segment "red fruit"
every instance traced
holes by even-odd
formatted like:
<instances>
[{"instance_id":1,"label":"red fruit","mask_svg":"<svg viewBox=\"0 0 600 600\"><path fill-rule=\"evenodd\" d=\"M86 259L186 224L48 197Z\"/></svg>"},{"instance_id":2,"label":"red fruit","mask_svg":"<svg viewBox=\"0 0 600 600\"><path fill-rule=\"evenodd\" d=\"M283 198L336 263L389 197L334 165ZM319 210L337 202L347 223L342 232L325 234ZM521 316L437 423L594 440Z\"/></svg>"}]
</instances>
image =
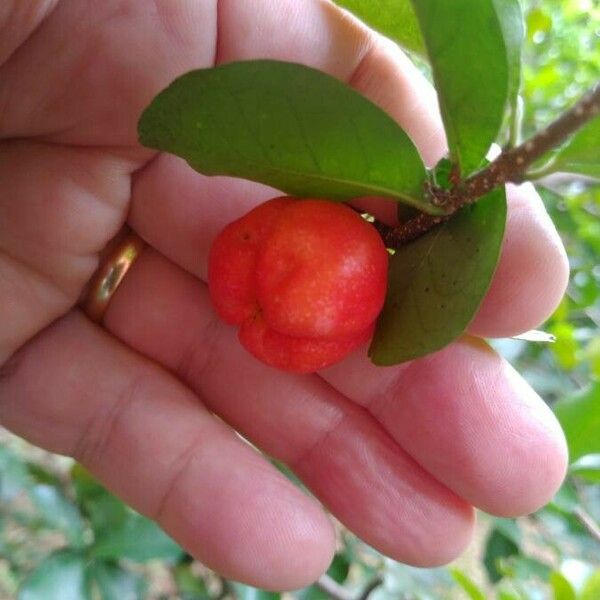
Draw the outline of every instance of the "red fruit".
<instances>
[{"instance_id":1,"label":"red fruit","mask_svg":"<svg viewBox=\"0 0 600 600\"><path fill-rule=\"evenodd\" d=\"M298 200L278 197L259 206L225 228L213 243L209 259L209 288L212 301L219 315L227 322L239 326L239 337L245 348L261 361L287 371L307 373L315 371L340 360L371 337L377 317L383 305L387 282L388 254L377 231L355 212L342 204L318 200Z\"/></svg>"}]
</instances>

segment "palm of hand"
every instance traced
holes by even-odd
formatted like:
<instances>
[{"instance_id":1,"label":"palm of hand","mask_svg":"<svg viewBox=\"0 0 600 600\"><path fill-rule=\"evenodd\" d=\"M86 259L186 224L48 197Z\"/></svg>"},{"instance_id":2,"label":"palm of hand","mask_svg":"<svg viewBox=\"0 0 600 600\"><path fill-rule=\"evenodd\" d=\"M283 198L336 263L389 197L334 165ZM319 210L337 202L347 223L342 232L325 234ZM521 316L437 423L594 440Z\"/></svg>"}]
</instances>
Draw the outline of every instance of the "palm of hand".
<instances>
[{"instance_id":1,"label":"palm of hand","mask_svg":"<svg viewBox=\"0 0 600 600\"><path fill-rule=\"evenodd\" d=\"M322 1L221 0L208 0L193 3L120 0L98 3L64 1L17 3L0 28L10 32L0 46L0 282L3 328L0 340L0 420L15 432L52 451L73 455L135 508L157 519L169 533L207 564L226 575L265 587L295 588L315 578L326 567L334 546L332 528L317 502L296 490L260 455L237 438L228 424L269 454L287 462L338 518L372 545L396 559L422 565L438 564L455 556L470 538L474 505L495 514L512 515L533 510L550 497L564 474L565 454L563 436L545 405L502 360L477 340L465 339L430 357L397 368L375 369L361 352L317 376L293 377L264 368L239 349L232 330L214 320L204 285L208 245L220 228L247 208L276 194L272 190L248 182L199 176L175 158L154 155L136 145L136 120L151 97L179 73L220 61L268 56L308 63L348 81L399 119L431 163L443 153L441 128L431 91L399 53ZM471 332L486 335L508 335L532 327L549 314L565 287L565 257L555 232L531 188L512 191L510 222L501 267ZM74 307L103 250L126 220L150 244L111 302L103 330L89 323ZM386 205L373 205L383 215Z\"/></svg>"}]
</instances>

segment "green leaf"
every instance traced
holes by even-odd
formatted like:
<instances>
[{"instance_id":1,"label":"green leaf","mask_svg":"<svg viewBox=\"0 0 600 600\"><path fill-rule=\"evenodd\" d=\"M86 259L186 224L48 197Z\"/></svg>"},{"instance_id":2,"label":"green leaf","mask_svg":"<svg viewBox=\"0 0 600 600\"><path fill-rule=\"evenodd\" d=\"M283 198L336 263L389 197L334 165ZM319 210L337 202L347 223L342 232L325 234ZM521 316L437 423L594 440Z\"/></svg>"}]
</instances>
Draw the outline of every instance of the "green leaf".
<instances>
[{"instance_id":1,"label":"green leaf","mask_svg":"<svg viewBox=\"0 0 600 600\"><path fill-rule=\"evenodd\" d=\"M425 50L424 44L417 19L412 6L410 0L334 0L335 3L347 9L353 13L368 25L395 41L407 49L422 54Z\"/></svg>"},{"instance_id":2,"label":"green leaf","mask_svg":"<svg viewBox=\"0 0 600 600\"><path fill-rule=\"evenodd\" d=\"M546 505L547 508L551 508L564 514L571 514L579 504L579 498L576 489L569 481L565 481L555 495L551 502Z\"/></svg>"},{"instance_id":3,"label":"green leaf","mask_svg":"<svg viewBox=\"0 0 600 600\"><path fill-rule=\"evenodd\" d=\"M531 557L519 555L516 555L500 559L499 564L499 569L502 574L516 580L525 580L536 579L542 581L548 581L552 568L546 563Z\"/></svg>"},{"instance_id":4,"label":"green leaf","mask_svg":"<svg viewBox=\"0 0 600 600\"><path fill-rule=\"evenodd\" d=\"M598 600L600 597L600 570L597 570L589 577L585 583L583 588L580 593L579 600Z\"/></svg>"},{"instance_id":5,"label":"green leaf","mask_svg":"<svg viewBox=\"0 0 600 600\"><path fill-rule=\"evenodd\" d=\"M522 22L518 22L516 12L507 8L512 5L512 0L505 10L498 12L495 0L454 0L448 3L437 0L412 0L420 24L431 64L452 158L459 165L462 175L466 176L480 167L491 145L497 138L502 125L512 80L511 64L517 51L512 48L520 36L511 34L505 41L504 33L515 27L522 27ZM512 50L507 51L509 43Z\"/></svg>"},{"instance_id":6,"label":"green leaf","mask_svg":"<svg viewBox=\"0 0 600 600\"><path fill-rule=\"evenodd\" d=\"M230 582L235 592L237 600L280 600L281 594L274 592L263 591L253 587L238 583Z\"/></svg>"},{"instance_id":7,"label":"green leaf","mask_svg":"<svg viewBox=\"0 0 600 600\"><path fill-rule=\"evenodd\" d=\"M350 567L350 563L348 558L345 554L337 553L334 558L327 572L328 575L335 581L340 584L344 583L348 577ZM297 600L330 600L330 595L321 590L317 585L312 585L297 592Z\"/></svg>"},{"instance_id":8,"label":"green leaf","mask_svg":"<svg viewBox=\"0 0 600 600\"><path fill-rule=\"evenodd\" d=\"M334 557L332 562L327 572L330 577L338 583L341 584L345 582L348 577L349 572L350 568L350 563L348 559L345 555L341 553L337 553Z\"/></svg>"},{"instance_id":9,"label":"green leaf","mask_svg":"<svg viewBox=\"0 0 600 600\"><path fill-rule=\"evenodd\" d=\"M570 453L570 461L574 462L586 454L600 454L600 382L596 382L586 389L566 399L558 401L554 406L555 413L565 433Z\"/></svg>"},{"instance_id":10,"label":"green leaf","mask_svg":"<svg viewBox=\"0 0 600 600\"><path fill-rule=\"evenodd\" d=\"M468 575L462 571L456 568L451 568L450 572L453 578L460 586L471 600L486 600L486 595Z\"/></svg>"},{"instance_id":11,"label":"green leaf","mask_svg":"<svg viewBox=\"0 0 600 600\"><path fill-rule=\"evenodd\" d=\"M484 564L489 578L492 583L498 582L503 576L500 566L500 560L509 557L518 555L520 551L519 547L515 541L509 537L498 528L494 528L490 533L487 539L485 547Z\"/></svg>"},{"instance_id":12,"label":"green leaf","mask_svg":"<svg viewBox=\"0 0 600 600\"><path fill-rule=\"evenodd\" d=\"M132 572L126 570L116 565L103 562L95 562L88 568L88 573L96 585L100 595L100 600L143 600L145 597L146 586L144 580L138 575Z\"/></svg>"},{"instance_id":13,"label":"green leaf","mask_svg":"<svg viewBox=\"0 0 600 600\"><path fill-rule=\"evenodd\" d=\"M552 161L547 172L569 172L592 177L600 179L600 116L589 122L584 126L561 148Z\"/></svg>"},{"instance_id":14,"label":"green leaf","mask_svg":"<svg viewBox=\"0 0 600 600\"><path fill-rule=\"evenodd\" d=\"M176 80L156 97L143 114L139 123L139 137L143 145L175 154L185 159L193 168L207 175L231 175L268 184L295 196L343 200L364 195L376 195L396 198L427 212L439 214L439 210L423 198L423 185L426 177L425 168L415 147L403 130L382 110L345 84L322 72L302 65L268 60L228 63L219 67L189 72Z\"/></svg>"},{"instance_id":15,"label":"green leaf","mask_svg":"<svg viewBox=\"0 0 600 600\"><path fill-rule=\"evenodd\" d=\"M520 545L523 537L522 532L516 520L508 518L496 518L494 521L494 527L506 537L514 542L515 544Z\"/></svg>"},{"instance_id":16,"label":"green leaf","mask_svg":"<svg viewBox=\"0 0 600 600\"><path fill-rule=\"evenodd\" d=\"M559 572L552 572L550 576L550 583L553 593L553 600L576 600L576 593L573 587L567 579Z\"/></svg>"},{"instance_id":17,"label":"green leaf","mask_svg":"<svg viewBox=\"0 0 600 600\"><path fill-rule=\"evenodd\" d=\"M29 494L32 501L42 517L45 524L51 528L57 529L63 532L72 546L81 547L84 545L84 523L77 507L69 500L65 496L60 490L53 486L44 484L39 484L32 487Z\"/></svg>"},{"instance_id":18,"label":"green leaf","mask_svg":"<svg viewBox=\"0 0 600 600\"><path fill-rule=\"evenodd\" d=\"M0 446L0 502L9 502L21 492L28 489L32 483L31 478L21 458L6 447Z\"/></svg>"},{"instance_id":19,"label":"green leaf","mask_svg":"<svg viewBox=\"0 0 600 600\"><path fill-rule=\"evenodd\" d=\"M473 318L490 284L499 256L506 220L506 199L504 190L495 190L475 204L461 209L452 219L432 230L422 237L398 250L391 259L387 299L369 353L374 363L380 365L393 365L425 355L440 349L461 335Z\"/></svg>"},{"instance_id":20,"label":"green leaf","mask_svg":"<svg viewBox=\"0 0 600 600\"><path fill-rule=\"evenodd\" d=\"M75 465L72 471L72 477L79 502L89 516L95 535L95 543L91 550L94 556L99 558L117 560L125 558L140 562L156 558L175 561L183 554L183 550L152 521L135 512L111 494L101 485L80 465Z\"/></svg>"},{"instance_id":21,"label":"green leaf","mask_svg":"<svg viewBox=\"0 0 600 600\"><path fill-rule=\"evenodd\" d=\"M98 482L79 464L75 464L71 470L71 477L75 490L79 506L90 521L96 538L101 537L106 533L121 528L131 513L130 509L121 501L109 492Z\"/></svg>"},{"instance_id":22,"label":"green leaf","mask_svg":"<svg viewBox=\"0 0 600 600\"><path fill-rule=\"evenodd\" d=\"M25 581L18 592L18 600L89 600L90 596L86 585L85 574L85 559L82 555L69 551L54 553L43 561Z\"/></svg>"},{"instance_id":23,"label":"green leaf","mask_svg":"<svg viewBox=\"0 0 600 600\"><path fill-rule=\"evenodd\" d=\"M578 459L569 466L569 473L587 480L588 481L594 483L600 483L600 453L598 454L593 454L585 455Z\"/></svg>"},{"instance_id":24,"label":"green leaf","mask_svg":"<svg viewBox=\"0 0 600 600\"><path fill-rule=\"evenodd\" d=\"M33 482L50 485L57 487L61 487L61 481L58 476L42 466L32 462L27 462L25 466Z\"/></svg>"},{"instance_id":25,"label":"green leaf","mask_svg":"<svg viewBox=\"0 0 600 600\"><path fill-rule=\"evenodd\" d=\"M519 0L494 0L494 7L498 16L503 35L508 63L509 74L508 91L508 104L513 112L517 110L517 99L521 83L522 49L525 36L525 21Z\"/></svg>"},{"instance_id":26,"label":"green leaf","mask_svg":"<svg viewBox=\"0 0 600 600\"><path fill-rule=\"evenodd\" d=\"M160 558L166 560L175 561L181 557L183 550L152 521L130 510L127 518L112 530L107 529L97 536L96 541L92 549L93 555L99 558L118 560L122 558L127 558L139 562Z\"/></svg>"},{"instance_id":27,"label":"green leaf","mask_svg":"<svg viewBox=\"0 0 600 600\"><path fill-rule=\"evenodd\" d=\"M191 571L190 564L178 564L173 570L173 574L179 595L182 597L182 600L210 600L211 596L203 580Z\"/></svg>"}]
</instances>

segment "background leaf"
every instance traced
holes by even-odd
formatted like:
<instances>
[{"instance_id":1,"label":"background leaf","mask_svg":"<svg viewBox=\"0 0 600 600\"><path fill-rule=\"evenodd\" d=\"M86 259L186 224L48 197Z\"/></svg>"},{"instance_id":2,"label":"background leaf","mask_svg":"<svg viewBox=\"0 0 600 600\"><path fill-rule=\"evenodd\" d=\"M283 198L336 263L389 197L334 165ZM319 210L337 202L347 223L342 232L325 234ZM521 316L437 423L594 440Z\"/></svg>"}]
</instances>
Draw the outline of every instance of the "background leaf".
<instances>
[{"instance_id":1,"label":"background leaf","mask_svg":"<svg viewBox=\"0 0 600 600\"><path fill-rule=\"evenodd\" d=\"M101 600L144 600L146 587L141 577L134 573L127 571L116 565L103 562L96 562L88 568L88 574L96 585L99 592Z\"/></svg>"},{"instance_id":2,"label":"background leaf","mask_svg":"<svg viewBox=\"0 0 600 600\"><path fill-rule=\"evenodd\" d=\"M179 78L157 96L141 117L139 128L140 142L146 146L175 154L186 159L193 168L207 175L231 175L265 183L292 195L343 200L362 195L376 195L397 198L428 212L440 213L438 209L424 200L422 190L425 179L425 168L415 147L403 130L383 111L343 83L317 70L297 64L266 60L256 60L229 64L210 69L192 71Z\"/></svg>"},{"instance_id":3,"label":"background leaf","mask_svg":"<svg viewBox=\"0 0 600 600\"><path fill-rule=\"evenodd\" d=\"M565 433L569 449L570 462L573 462L586 454L600 454L600 382L596 382L586 389L570 397L556 403L553 409Z\"/></svg>"},{"instance_id":4,"label":"background leaf","mask_svg":"<svg viewBox=\"0 0 600 600\"><path fill-rule=\"evenodd\" d=\"M95 535L95 541L91 551L95 557L116 561L125 558L140 562L158 558L174 561L183 556L183 551L157 524L132 510L111 494L101 485L80 465L75 465L71 471L78 500L90 519Z\"/></svg>"},{"instance_id":5,"label":"background leaf","mask_svg":"<svg viewBox=\"0 0 600 600\"><path fill-rule=\"evenodd\" d=\"M96 557L117 560L125 558L140 562L160 558L174 561L182 556L183 550L152 521L136 513L130 512L127 519L121 523L119 527L111 530L106 530L96 538L92 551Z\"/></svg>"},{"instance_id":6,"label":"background leaf","mask_svg":"<svg viewBox=\"0 0 600 600\"><path fill-rule=\"evenodd\" d=\"M485 594L468 575L459 569L451 567L450 572L453 578L460 586L466 594L471 600L485 600L486 598Z\"/></svg>"},{"instance_id":7,"label":"background leaf","mask_svg":"<svg viewBox=\"0 0 600 600\"><path fill-rule=\"evenodd\" d=\"M579 130L559 151L555 156L551 163L550 168L551 172L569 172L592 177L600 179L600 117L596 117Z\"/></svg>"},{"instance_id":8,"label":"background leaf","mask_svg":"<svg viewBox=\"0 0 600 600\"><path fill-rule=\"evenodd\" d=\"M421 27L433 73L452 158L457 162L463 175L467 175L480 167L491 145L497 138L504 118L511 78L507 45L513 45L518 36L511 36L505 41L503 32L514 26L513 18L508 10L497 13L494 0L454 0L450 3L437 0L412 0ZM500 16L507 21L502 27Z\"/></svg>"},{"instance_id":9,"label":"background leaf","mask_svg":"<svg viewBox=\"0 0 600 600\"><path fill-rule=\"evenodd\" d=\"M580 593L579 598L581 600L597 600L600 596L600 570L598 570L589 577Z\"/></svg>"},{"instance_id":10,"label":"background leaf","mask_svg":"<svg viewBox=\"0 0 600 600\"><path fill-rule=\"evenodd\" d=\"M38 566L34 572L29 576L20 589L18 595L18 600L86 600L90 598L85 580L85 558L77 553L66 551L52 554Z\"/></svg>"},{"instance_id":11,"label":"background leaf","mask_svg":"<svg viewBox=\"0 0 600 600\"><path fill-rule=\"evenodd\" d=\"M392 365L419 357L440 349L462 334L474 316L490 284L498 259L506 222L506 199L504 190L495 190L475 204L461 210L452 219L415 241L399 249L391 259L387 299L369 353L374 363L380 365Z\"/></svg>"},{"instance_id":12,"label":"background leaf","mask_svg":"<svg viewBox=\"0 0 600 600\"><path fill-rule=\"evenodd\" d=\"M553 593L553 600L576 600L576 593L573 587L567 579L559 572L553 572L550 577L550 582Z\"/></svg>"},{"instance_id":13,"label":"background leaf","mask_svg":"<svg viewBox=\"0 0 600 600\"><path fill-rule=\"evenodd\" d=\"M54 528L63 532L72 546L81 548L84 544L84 524L78 509L59 489L50 485L42 484L38 484L31 488L29 495L47 526Z\"/></svg>"},{"instance_id":14,"label":"background leaf","mask_svg":"<svg viewBox=\"0 0 600 600\"><path fill-rule=\"evenodd\" d=\"M496 583L504 576L500 568L500 560L513 556L519 555L520 551L519 546L512 537L507 535L506 532L495 526L490 533L487 539L485 547L484 564L489 578L492 583Z\"/></svg>"},{"instance_id":15,"label":"background leaf","mask_svg":"<svg viewBox=\"0 0 600 600\"><path fill-rule=\"evenodd\" d=\"M582 456L570 465L569 469L569 473L585 479L591 482L600 483L600 453L598 454L590 454Z\"/></svg>"},{"instance_id":16,"label":"background leaf","mask_svg":"<svg viewBox=\"0 0 600 600\"><path fill-rule=\"evenodd\" d=\"M0 445L0 501L5 502L9 502L22 491L30 487L31 483L31 478L25 466L19 456L8 449Z\"/></svg>"},{"instance_id":17,"label":"background leaf","mask_svg":"<svg viewBox=\"0 0 600 600\"><path fill-rule=\"evenodd\" d=\"M182 597L181 600L210 600L211 596L204 581L196 574L192 572L191 565L186 563L176 565L173 571L173 576L179 593Z\"/></svg>"},{"instance_id":18,"label":"background leaf","mask_svg":"<svg viewBox=\"0 0 600 600\"><path fill-rule=\"evenodd\" d=\"M333 0L339 5L349 10L372 28L380 32L409 50L422 54L425 50L424 44L417 19L412 6L410 0Z\"/></svg>"},{"instance_id":19,"label":"background leaf","mask_svg":"<svg viewBox=\"0 0 600 600\"><path fill-rule=\"evenodd\" d=\"M253 587L238 583L232 583L232 587L235 592L237 600L279 600L281 597L280 593L264 591Z\"/></svg>"}]
</instances>

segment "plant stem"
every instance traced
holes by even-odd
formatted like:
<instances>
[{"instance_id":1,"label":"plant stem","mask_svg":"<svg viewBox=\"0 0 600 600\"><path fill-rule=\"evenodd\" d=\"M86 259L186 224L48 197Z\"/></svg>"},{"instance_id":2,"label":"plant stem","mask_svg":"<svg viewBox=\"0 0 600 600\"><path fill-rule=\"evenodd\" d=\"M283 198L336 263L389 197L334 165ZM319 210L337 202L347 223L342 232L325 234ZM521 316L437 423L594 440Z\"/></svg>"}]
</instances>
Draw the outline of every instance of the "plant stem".
<instances>
[{"instance_id":1,"label":"plant stem","mask_svg":"<svg viewBox=\"0 0 600 600\"><path fill-rule=\"evenodd\" d=\"M373 591L383 584L383 578L379 577L375 577L365 588L357 600L367 600Z\"/></svg>"},{"instance_id":2,"label":"plant stem","mask_svg":"<svg viewBox=\"0 0 600 600\"><path fill-rule=\"evenodd\" d=\"M327 594L334 600L355 600L355 596L343 586L338 583L332 578L326 574L320 577L316 583L317 587ZM358 596L356 600L367 600L373 591L383 583L383 579L380 577L375 577Z\"/></svg>"},{"instance_id":3,"label":"plant stem","mask_svg":"<svg viewBox=\"0 0 600 600\"><path fill-rule=\"evenodd\" d=\"M591 536L600 544L600 526L594 521L593 517L589 514L581 506L575 507L574 513L575 515Z\"/></svg>"},{"instance_id":4,"label":"plant stem","mask_svg":"<svg viewBox=\"0 0 600 600\"><path fill-rule=\"evenodd\" d=\"M499 156L484 169L461 181L449 191L429 184L426 193L434 204L444 209L446 216L434 216L422 213L395 228L379 223L374 224L389 248L397 248L419 237L448 218L463 206L473 203L494 189L509 182L520 183L526 180L529 167L549 151L557 147L581 127L600 113L600 81L583 98L548 126L518 146L504 150Z\"/></svg>"},{"instance_id":5,"label":"plant stem","mask_svg":"<svg viewBox=\"0 0 600 600\"><path fill-rule=\"evenodd\" d=\"M332 578L328 575L324 574L316 581L316 586L331 597L334 600L354 600L352 594L343 586L339 584Z\"/></svg>"}]
</instances>

